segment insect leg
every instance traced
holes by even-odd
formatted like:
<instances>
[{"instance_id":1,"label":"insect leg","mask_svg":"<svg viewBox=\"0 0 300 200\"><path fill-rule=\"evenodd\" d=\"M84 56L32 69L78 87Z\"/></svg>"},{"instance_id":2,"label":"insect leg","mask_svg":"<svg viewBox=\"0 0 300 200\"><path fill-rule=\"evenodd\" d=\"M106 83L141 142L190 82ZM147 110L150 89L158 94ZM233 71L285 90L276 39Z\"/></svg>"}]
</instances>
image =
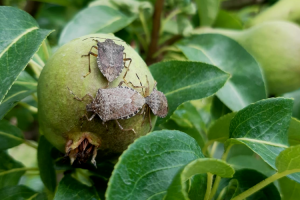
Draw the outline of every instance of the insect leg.
<instances>
[{"instance_id":1,"label":"insect leg","mask_svg":"<svg viewBox=\"0 0 300 200\"><path fill-rule=\"evenodd\" d=\"M92 48L94 48L98 50L98 47L96 46L92 46L90 50L87 55L83 55L80 57L88 56L89 60L89 72L85 75L83 76L85 77L91 73L90 62L90 55L92 55L96 57L97 57L97 54L96 54L92 52Z\"/></svg>"},{"instance_id":2,"label":"insect leg","mask_svg":"<svg viewBox=\"0 0 300 200\"><path fill-rule=\"evenodd\" d=\"M132 131L136 134L135 130L131 128L129 129L124 129L118 121L116 118L115 120L122 131Z\"/></svg>"},{"instance_id":3,"label":"insect leg","mask_svg":"<svg viewBox=\"0 0 300 200\"><path fill-rule=\"evenodd\" d=\"M125 78L129 70L130 65L132 61L132 59L130 58L126 58L126 53L123 52L123 55L125 55L125 58L123 58L123 61L127 61L129 60L130 61L128 67L125 66L125 62L124 63L124 67L127 69L123 77L124 80L127 84L127 82Z\"/></svg>"},{"instance_id":4,"label":"insect leg","mask_svg":"<svg viewBox=\"0 0 300 200\"><path fill-rule=\"evenodd\" d=\"M93 119L96 115L96 113L95 113L89 118L86 113L84 116L83 114L82 118L85 117L87 117L85 118L89 121L92 121Z\"/></svg>"},{"instance_id":5,"label":"insect leg","mask_svg":"<svg viewBox=\"0 0 300 200\"><path fill-rule=\"evenodd\" d=\"M67 87L68 89L74 97L74 99L78 100L79 101L83 101L84 98L88 96L89 97L93 100L94 100L93 96L90 94L89 93L84 96L81 98L77 97L70 89L71 88Z\"/></svg>"},{"instance_id":6,"label":"insect leg","mask_svg":"<svg viewBox=\"0 0 300 200\"><path fill-rule=\"evenodd\" d=\"M149 132L150 132L152 128L151 117L150 107L148 107L148 114L150 129L149 127Z\"/></svg>"}]
</instances>

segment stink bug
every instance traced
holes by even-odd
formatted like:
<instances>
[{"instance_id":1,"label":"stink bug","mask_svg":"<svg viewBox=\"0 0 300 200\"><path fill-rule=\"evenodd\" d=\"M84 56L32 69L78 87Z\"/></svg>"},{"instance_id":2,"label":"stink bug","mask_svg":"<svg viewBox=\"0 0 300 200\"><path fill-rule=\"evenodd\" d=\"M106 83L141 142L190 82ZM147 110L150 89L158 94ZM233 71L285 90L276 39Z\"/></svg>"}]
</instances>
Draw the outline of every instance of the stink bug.
<instances>
[{"instance_id":1,"label":"stink bug","mask_svg":"<svg viewBox=\"0 0 300 200\"><path fill-rule=\"evenodd\" d=\"M141 86L134 86L130 81L128 84L130 83L133 87L138 88L142 88L143 95L145 99L145 103L143 106L141 114L144 114L144 120L147 113L148 113L149 122L150 126L150 130L152 129L150 112L150 108L153 113L153 114L158 116L162 118L166 117L166 116L168 113L168 103L165 95L161 92L156 89L155 88L157 84L156 80L153 88L154 88L150 95L150 91L149 82L147 76L146 77L147 83L147 87L143 86L137 74L136 75L139 80ZM145 93L143 89L143 88L145 88ZM143 120L143 122L142 125L144 122Z\"/></svg>"},{"instance_id":2,"label":"stink bug","mask_svg":"<svg viewBox=\"0 0 300 200\"><path fill-rule=\"evenodd\" d=\"M84 116L89 122L97 115L99 116L103 124L108 121L115 120L121 130L127 131L131 131L135 132L133 128L124 129L118 121L118 119L127 119L137 114L142 108L145 103L145 98L141 95L135 90L126 86L121 86L123 80L118 87L106 89L98 89L95 99L91 94L86 94L83 98L79 98L68 88L74 96L74 99L81 101L86 97L92 98L92 102L86 105L86 111L90 112L94 112L92 116L88 117L86 113ZM141 86L135 86L135 88L141 88Z\"/></svg>"},{"instance_id":3,"label":"stink bug","mask_svg":"<svg viewBox=\"0 0 300 200\"><path fill-rule=\"evenodd\" d=\"M83 77L85 77L91 73L90 60L90 55L97 57L97 65L101 72L105 77L108 81L107 87L109 83L116 79L120 74L125 66L125 61L130 61L126 72L123 77L124 81L126 82L125 78L129 69L132 59L130 58L126 58L126 54L124 51L124 46L116 44L112 39L106 39L103 43L98 40L92 39L97 42L97 46L93 45L87 55L81 55L83 56L81 57L88 56L89 60L89 72ZM93 48L97 49L98 53L97 54L92 52Z\"/></svg>"}]
</instances>

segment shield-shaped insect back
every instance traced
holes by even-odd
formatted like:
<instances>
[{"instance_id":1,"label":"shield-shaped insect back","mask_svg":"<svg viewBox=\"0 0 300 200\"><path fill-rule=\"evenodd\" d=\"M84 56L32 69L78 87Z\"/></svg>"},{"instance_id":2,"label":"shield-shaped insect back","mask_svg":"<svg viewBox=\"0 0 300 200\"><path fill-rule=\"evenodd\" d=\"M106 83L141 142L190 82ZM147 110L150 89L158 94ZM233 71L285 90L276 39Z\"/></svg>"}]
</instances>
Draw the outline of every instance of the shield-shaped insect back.
<instances>
[{"instance_id":1,"label":"shield-shaped insect back","mask_svg":"<svg viewBox=\"0 0 300 200\"><path fill-rule=\"evenodd\" d=\"M124 51L124 46L116 44L113 40L116 40L114 39L105 39L104 43L99 41L100 40L94 39L92 39L97 37L91 37L91 39L97 42L97 46L92 46L88 54L82 56L88 56L89 58L89 72L83 77L85 77L91 73L90 62L90 55L97 57L97 65L99 69L103 75L108 81L108 84L117 78L121 73L124 67L125 67L128 69L127 70L123 77L124 81L126 82L125 78L128 70L132 61L132 59L130 58L126 58L126 54ZM94 47L97 51L97 54L91 51ZM130 61L127 68L125 64L125 61ZM87 38L83 40L90 39L88 38ZM99 39L103 39L105 38L101 38ZM122 40L118 40L116 41L120 41Z\"/></svg>"}]
</instances>

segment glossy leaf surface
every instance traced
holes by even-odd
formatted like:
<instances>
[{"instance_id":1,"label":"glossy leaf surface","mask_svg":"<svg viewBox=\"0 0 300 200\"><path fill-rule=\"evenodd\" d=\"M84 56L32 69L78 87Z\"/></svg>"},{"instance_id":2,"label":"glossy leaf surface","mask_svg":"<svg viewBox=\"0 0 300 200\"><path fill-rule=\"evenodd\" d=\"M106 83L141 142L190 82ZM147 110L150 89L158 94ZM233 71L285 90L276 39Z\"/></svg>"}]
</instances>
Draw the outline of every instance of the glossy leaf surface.
<instances>
[{"instance_id":1,"label":"glossy leaf surface","mask_svg":"<svg viewBox=\"0 0 300 200\"><path fill-rule=\"evenodd\" d=\"M63 200L61 199L68 200L81 200L85 199L92 200L100 200L100 198L97 193L95 189L96 188L86 186L79 182L75 179L69 174L68 174L64 176L64 177L60 182L58 186L57 190L55 194L54 200Z\"/></svg>"},{"instance_id":2,"label":"glossy leaf surface","mask_svg":"<svg viewBox=\"0 0 300 200\"><path fill-rule=\"evenodd\" d=\"M230 127L230 139L227 143L227 145L237 143L241 143L246 145L253 151L258 154L261 158L273 168L276 169L275 165L275 161L280 152L287 148L288 148L288 135L287 133L291 118L292 113L293 99L277 98L272 98L257 102L245 108L238 112L231 122ZM300 177L296 174L291 175L295 180L300 181Z\"/></svg>"},{"instance_id":3,"label":"glossy leaf surface","mask_svg":"<svg viewBox=\"0 0 300 200\"><path fill-rule=\"evenodd\" d=\"M136 140L122 155L116 165L108 184L108 188L106 192L106 198L108 199L162 199L165 195L169 186L171 183L173 178L182 167L194 160L203 157L201 150L195 140L183 132L177 131L164 130L153 132Z\"/></svg>"},{"instance_id":4,"label":"glossy leaf surface","mask_svg":"<svg viewBox=\"0 0 300 200\"><path fill-rule=\"evenodd\" d=\"M1 41L0 46L0 78L1 82L0 93L0 104L4 97L21 72L26 66L34 54L39 48L44 39L49 35L51 31L47 30L39 29L37 22L26 12L13 7L0 6L0 13L1 17L0 26Z\"/></svg>"},{"instance_id":5,"label":"glossy leaf surface","mask_svg":"<svg viewBox=\"0 0 300 200\"><path fill-rule=\"evenodd\" d=\"M53 147L46 138L42 135L41 135L39 140L38 151L38 164L41 178L45 186L49 191L49 192L53 193L55 192L56 184L56 175L54 167L54 163L51 157L51 151Z\"/></svg>"},{"instance_id":6,"label":"glossy leaf surface","mask_svg":"<svg viewBox=\"0 0 300 200\"><path fill-rule=\"evenodd\" d=\"M289 143L291 146L298 145L300 144L300 120L296 119L297 118L292 118L290 124L288 132L288 137Z\"/></svg>"},{"instance_id":7,"label":"glossy leaf surface","mask_svg":"<svg viewBox=\"0 0 300 200\"><path fill-rule=\"evenodd\" d=\"M212 95L222 88L229 77L229 75L218 68L212 65L207 64L198 62L178 61L170 61L166 62L161 62L150 66L150 70L153 76L158 83L157 87L159 91L163 92L166 96L168 101L169 109L168 115L164 119L158 118L157 125L167 120L179 105L186 101L204 98Z\"/></svg>"},{"instance_id":8,"label":"glossy leaf surface","mask_svg":"<svg viewBox=\"0 0 300 200\"><path fill-rule=\"evenodd\" d=\"M3 150L11 148L20 144L23 143L24 139L24 138L23 134L21 130L15 126L11 125L8 121L4 120L1 120L0 123L0 151Z\"/></svg>"},{"instance_id":9,"label":"glossy leaf surface","mask_svg":"<svg viewBox=\"0 0 300 200\"><path fill-rule=\"evenodd\" d=\"M1 158L0 167L0 188L17 185L21 177L25 172L26 169L24 167L21 163L16 161L12 158L4 151L0 151L0 160ZM1 194L0 196L1 198Z\"/></svg>"},{"instance_id":10,"label":"glossy leaf surface","mask_svg":"<svg viewBox=\"0 0 300 200\"><path fill-rule=\"evenodd\" d=\"M14 107L18 102L26 97L36 91L37 83L37 81L30 76L26 71L22 71L17 79L13 84L11 88L0 105L0 119L2 119L8 111Z\"/></svg>"},{"instance_id":11,"label":"glossy leaf surface","mask_svg":"<svg viewBox=\"0 0 300 200\"><path fill-rule=\"evenodd\" d=\"M233 40L225 36L217 34L204 34L202 35L194 36L181 42L177 45L183 52L189 60L205 62L216 66L228 73L232 76L221 90L217 92L217 95L223 103L229 107L232 111L237 111L256 101L266 98L266 94L265 87L260 67L253 57L241 46Z\"/></svg>"},{"instance_id":12,"label":"glossy leaf surface","mask_svg":"<svg viewBox=\"0 0 300 200\"><path fill-rule=\"evenodd\" d=\"M89 34L98 33L113 33L125 27L132 22L136 18L133 16L127 16L120 12L120 11L107 6L100 5L98 6L88 7L82 10L66 25L61 34L59 41L59 45L62 45L73 39Z\"/></svg>"},{"instance_id":13,"label":"glossy leaf surface","mask_svg":"<svg viewBox=\"0 0 300 200\"><path fill-rule=\"evenodd\" d=\"M6 200L21 200L34 199L38 194L38 193L32 190L25 186L21 185L15 185L17 186L8 187L0 189L0 197L1 197Z\"/></svg>"}]
</instances>

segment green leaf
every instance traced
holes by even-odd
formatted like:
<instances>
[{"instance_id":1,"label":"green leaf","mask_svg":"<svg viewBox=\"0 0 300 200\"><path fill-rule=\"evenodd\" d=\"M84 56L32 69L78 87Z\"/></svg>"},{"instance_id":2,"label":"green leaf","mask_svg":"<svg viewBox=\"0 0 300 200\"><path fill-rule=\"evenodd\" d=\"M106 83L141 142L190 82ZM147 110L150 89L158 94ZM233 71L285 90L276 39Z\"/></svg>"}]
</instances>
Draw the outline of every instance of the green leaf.
<instances>
[{"instance_id":1,"label":"green leaf","mask_svg":"<svg viewBox=\"0 0 300 200\"><path fill-rule=\"evenodd\" d=\"M17 185L22 175L25 173L26 169L21 163L16 161L12 158L4 151L0 151L0 161L1 159L0 166L0 188ZM0 196L1 198L1 194Z\"/></svg>"},{"instance_id":2,"label":"green leaf","mask_svg":"<svg viewBox=\"0 0 300 200\"><path fill-rule=\"evenodd\" d=\"M35 92L37 87L37 81L30 76L26 71L22 71L17 79L13 84L11 88L0 105L0 119L2 119L8 111L9 111L20 101L29 95Z\"/></svg>"},{"instance_id":3,"label":"green leaf","mask_svg":"<svg viewBox=\"0 0 300 200\"><path fill-rule=\"evenodd\" d=\"M89 187L80 183L69 174L66 174L60 182L58 186L58 188L55 194L54 200L88 200L100 200L100 198L97 193L94 187Z\"/></svg>"},{"instance_id":4,"label":"green leaf","mask_svg":"<svg viewBox=\"0 0 300 200\"><path fill-rule=\"evenodd\" d=\"M207 133L208 140L212 141L216 141L224 143L229 137L229 129L230 123L233 118L236 114L235 112L231 113L230 113L223 116L213 123L208 130Z\"/></svg>"},{"instance_id":5,"label":"green leaf","mask_svg":"<svg viewBox=\"0 0 300 200\"><path fill-rule=\"evenodd\" d=\"M183 52L189 60L209 63L219 67L221 69L228 73L232 76L222 89L217 92L217 95L224 104L234 111L237 111L256 101L266 98L266 92L263 77L259 65L251 55L241 46L235 41L225 36L217 34L203 34L184 40L177 45Z\"/></svg>"},{"instance_id":6,"label":"green leaf","mask_svg":"<svg viewBox=\"0 0 300 200\"><path fill-rule=\"evenodd\" d=\"M56 187L56 175L54 167L54 162L52 158L51 157L51 151L53 147L43 135L41 135L39 140L38 147L38 156L37 154L38 162L38 166L40 171L40 175L43 182L45 186L49 191L50 193L54 194Z\"/></svg>"},{"instance_id":7,"label":"green leaf","mask_svg":"<svg viewBox=\"0 0 300 200\"><path fill-rule=\"evenodd\" d=\"M62 45L73 39L89 34L96 33L112 33L117 31L129 25L135 18L135 16L131 16L129 17L125 15L119 11L110 7L101 5L99 6L88 7L82 10L66 25L61 34L59 40L59 45Z\"/></svg>"},{"instance_id":8,"label":"green leaf","mask_svg":"<svg viewBox=\"0 0 300 200\"><path fill-rule=\"evenodd\" d=\"M300 121L298 119L294 118L292 118L290 124L288 132L288 140L290 145L292 146L300 144Z\"/></svg>"},{"instance_id":9,"label":"green leaf","mask_svg":"<svg viewBox=\"0 0 300 200\"><path fill-rule=\"evenodd\" d=\"M194 126L190 127L186 127L178 125L175 121L170 119L165 123L164 123L160 126L159 127L163 129L176 130L178 130L187 134L195 139L200 147L202 148L204 146L205 142L205 140L199 132Z\"/></svg>"},{"instance_id":10,"label":"green leaf","mask_svg":"<svg viewBox=\"0 0 300 200\"><path fill-rule=\"evenodd\" d=\"M11 125L8 121L4 120L1 120L0 123L0 151L3 150L11 148L15 146L19 145L24 142L24 138L23 134L21 130L15 126Z\"/></svg>"},{"instance_id":11,"label":"green leaf","mask_svg":"<svg viewBox=\"0 0 300 200\"><path fill-rule=\"evenodd\" d=\"M198 12L200 20L200 25L203 26L211 26L214 22L217 16L219 9L220 0L196 0L196 3L198 8Z\"/></svg>"},{"instance_id":12,"label":"green leaf","mask_svg":"<svg viewBox=\"0 0 300 200\"><path fill-rule=\"evenodd\" d=\"M225 83L228 79L229 75L216 67L208 64L198 62L178 61L169 61L167 62L161 62L150 66L150 70L155 79L158 83L158 90L162 91L166 96L168 101L169 107L169 111L167 117L157 120L157 124L160 124L168 119L178 106L184 102L191 100L199 99L207 97L212 95L218 91Z\"/></svg>"},{"instance_id":13,"label":"green leaf","mask_svg":"<svg viewBox=\"0 0 300 200\"><path fill-rule=\"evenodd\" d=\"M159 126L164 129L175 130L179 130L186 133L195 139L198 143L200 147L203 147L204 145L205 140L206 136L204 132L202 131L206 129L205 124L203 120L202 121L202 117L197 110L191 103L192 102L186 102L178 106L178 107L171 116L169 120L163 124Z\"/></svg>"},{"instance_id":14,"label":"green leaf","mask_svg":"<svg viewBox=\"0 0 300 200\"><path fill-rule=\"evenodd\" d=\"M277 98L271 98L252 104L238 112L235 117L231 120L230 129L230 137L231 139L227 141L227 146L231 144L237 143L241 143L246 145L253 151L258 154L261 158L273 168L276 169L275 165L275 161L280 152L288 147L288 137L287 133L290 122L292 110L293 103L293 99ZM300 181L300 178L293 175L295 179Z\"/></svg>"},{"instance_id":15,"label":"green leaf","mask_svg":"<svg viewBox=\"0 0 300 200\"><path fill-rule=\"evenodd\" d=\"M231 110L222 102L220 100L217 96L214 96L212 101L211 110L211 114L213 119L216 120L218 119L222 116L227 114L231 112Z\"/></svg>"},{"instance_id":16,"label":"green leaf","mask_svg":"<svg viewBox=\"0 0 300 200\"><path fill-rule=\"evenodd\" d=\"M235 170L248 169L252 169L257 171L267 176L270 176L274 174L275 172L276 171L267 164L259 157L255 154L251 154L253 155L238 155L231 157L227 159L227 163L229 163Z\"/></svg>"},{"instance_id":17,"label":"green leaf","mask_svg":"<svg viewBox=\"0 0 300 200\"><path fill-rule=\"evenodd\" d=\"M0 189L0 197L3 197L3 199L8 200L30 200L35 198L38 194L38 193L32 190L25 186L21 185L15 185L17 186L8 187Z\"/></svg>"},{"instance_id":18,"label":"green leaf","mask_svg":"<svg viewBox=\"0 0 300 200\"><path fill-rule=\"evenodd\" d=\"M282 178L278 180L282 197L281 200L295 200L299 198L300 194L300 184L285 177Z\"/></svg>"},{"instance_id":19,"label":"green leaf","mask_svg":"<svg viewBox=\"0 0 300 200\"><path fill-rule=\"evenodd\" d=\"M294 98L293 114L293 116L299 119L300 121L300 89L297 90L289 93L284 94L283 96L287 98Z\"/></svg>"},{"instance_id":20,"label":"green leaf","mask_svg":"<svg viewBox=\"0 0 300 200\"><path fill-rule=\"evenodd\" d=\"M300 171L300 145L296 145L298 146L293 146L286 149L282 151L276 159L276 166L279 173L286 171L291 171L293 170Z\"/></svg>"},{"instance_id":21,"label":"green leaf","mask_svg":"<svg viewBox=\"0 0 300 200\"><path fill-rule=\"evenodd\" d=\"M164 199L168 200L179 199L177 200L185 199L189 199L186 190L186 185L183 183L186 181L196 174L208 173L215 174L222 177L230 178L232 177L234 173L234 169L229 165L223 161L211 158L200 158L198 159L193 161L188 164L181 170L176 175L168 189L166 197Z\"/></svg>"},{"instance_id":22,"label":"green leaf","mask_svg":"<svg viewBox=\"0 0 300 200\"><path fill-rule=\"evenodd\" d=\"M220 10L214 23L213 26L214 27L222 28L227 29L232 29L241 30L243 29L243 25L239 18L236 16L226 11L222 10Z\"/></svg>"},{"instance_id":23,"label":"green leaf","mask_svg":"<svg viewBox=\"0 0 300 200\"><path fill-rule=\"evenodd\" d=\"M267 178L268 177L254 170L248 169L242 169L244 170L239 170L235 172L234 176L230 179L222 179L221 184L220 182L220 187L221 189L223 184L223 186L227 186L231 179L232 180L237 180L238 182L238 187L237 192L233 195L237 196L238 194L243 192L260 182ZM272 183L247 198L247 200L256 200L260 199L267 200L281 200L280 195L277 189L273 183Z\"/></svg>"},{"instance_id":24,"label":"green leaf","mask_svg":"<svg viewBox=\"0 0 300 200\"><path fill-rule=\"evenodd\" d=\"M200 148L195 140L186 134L179 131L162 130L153 132L136 140L122 155L116 165L108 184L108 188L106 192L106 199L113 199L162 199L166 193L169 186L173 178L181 168L190 162L203 156Z\"/></svg>"},{"instance_id":25,"label":"green leaf","mask_svg":"<svg viewBox=\"0 0 300 200\"><path fill-rule=\"evenodd\" d=\"M196 199L204 199L205 194L206 190L207 180L207 174L198 174L190 178L189 184L190 182L190 185L188 191L188 197L193 200Z\"/></svg>"},{"instance_id":26,"label":"green leaf","mask_svg":"<svg viewBox=\"0 0 300 200\"><path fill-rule=\"evenodd\" d=\"M44 39L50 34L50 30L39 29L36 21L29 14L24 11L11 7L1 6L0 9L1 16L0 29L1 40L0 49L0 78L1 82L0 93L0 104L10 88L21 72L26 66L34 54L39 48Z\"/></svg>"}]
</instances>

